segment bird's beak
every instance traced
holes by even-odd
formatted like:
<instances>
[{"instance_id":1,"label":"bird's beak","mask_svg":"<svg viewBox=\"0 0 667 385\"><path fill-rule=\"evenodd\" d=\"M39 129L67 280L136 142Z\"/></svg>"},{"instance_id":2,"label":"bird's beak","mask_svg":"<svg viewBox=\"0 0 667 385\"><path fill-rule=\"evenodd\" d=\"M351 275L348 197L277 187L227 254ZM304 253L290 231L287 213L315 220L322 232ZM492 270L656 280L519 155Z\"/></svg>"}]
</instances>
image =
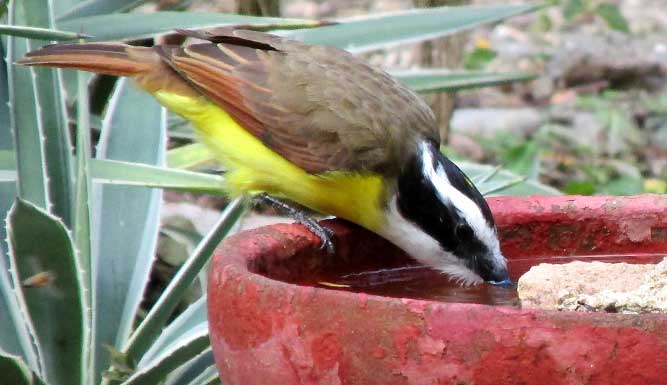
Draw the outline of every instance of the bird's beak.
<instances>
[{"instance_id":1,"label":"bird's beak","mask_svg":"<svg viewBox=\"0 0 667 385\"><path fill-rule=\"evenodd\" d=\"M508 289L512 289L516 287L516 283L510 279L509 278L501 281L490 281L486 282L491 285Z\"/></svg>"},{"instance_id":2,"label":"bird's beak","mask_svg":"<svg viewBox=\"0 0 667 385\"><path fill-rule=\"evenodd\" d=\"M492 285L505 288L513 288L517 285L510 279L509 274L506 268L502 267L493 271L490 278L486 282Z\"/></svg>"}]
</instances>

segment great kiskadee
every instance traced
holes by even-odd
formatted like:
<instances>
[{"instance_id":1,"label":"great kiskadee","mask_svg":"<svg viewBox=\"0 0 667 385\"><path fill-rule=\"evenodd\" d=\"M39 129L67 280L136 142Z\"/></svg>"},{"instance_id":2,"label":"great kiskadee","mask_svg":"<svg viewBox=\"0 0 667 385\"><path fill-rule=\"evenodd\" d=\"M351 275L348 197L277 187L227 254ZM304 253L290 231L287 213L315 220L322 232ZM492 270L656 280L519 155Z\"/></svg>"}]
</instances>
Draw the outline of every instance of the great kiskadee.
<instances>
[{"instance_id":1,"label":"great kiskadee","mask_svg":"<svg viewBox=\"0 0 667 385\"><path fill-rule=\"evenodd\" d=\"M483 281L505 284L509 282L505 259L500 251L494 219L484 198L460 169L439 151L438 129L432 111L420 97L381 70L371 67L345 51L334 48L309 45L254 31L232 30L214 34L179 30L181 34L199 40L188 44L139 47L118 43L91 43L51 45L30 53L19 64L72 68L132 78L143 90L150 93L164 106L193 123L200 139L212 150L227 169L225 187L231 195L266 193L288 199L319 212L336 216L358 224L382 236L404 250L420 262L437 269L466 285Z\"/></svg>"}]
</instances>

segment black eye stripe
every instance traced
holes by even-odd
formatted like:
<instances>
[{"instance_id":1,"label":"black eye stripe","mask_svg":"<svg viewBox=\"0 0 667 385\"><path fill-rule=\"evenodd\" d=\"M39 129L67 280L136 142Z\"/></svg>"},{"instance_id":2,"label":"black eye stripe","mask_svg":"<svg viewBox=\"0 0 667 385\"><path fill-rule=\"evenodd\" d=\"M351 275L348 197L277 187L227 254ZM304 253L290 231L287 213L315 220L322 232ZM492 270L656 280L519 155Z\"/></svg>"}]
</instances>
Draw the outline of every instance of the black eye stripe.
<instances>
[{"instance_id":1,"label":"black eye stripe","mask_svg":"<svg viewBox=\"0 0 667 385\"><path fill-rule=\"evenodd\" d=\"M443 202L438 198L438 194L432 182L424 175L422 162L419 158L415 157L409 161L398 180L397 205L398 210L404 217L417 225L432 237L440 242L442 247L450 251L455 245L450 243L451 239L442 239L439 233L443 228L453 228L456 224L459 215L448 201Z\"/></svg>"},{"instance_id":2,"label":"black eye stripe","mask_svg":"<svg viewBox=\"0 0 667 385\"><path fill-rule=\"evenodd\" d=\"M457 166L447 158L443 156L444 162L444 171L451 185L473 201L480 210L485 220L490 227L495 227L495 225L493 217L489 207L486 201L469 179L465 175L458 166Z\"/></svg>"},{"instance_id":3,"label":"black eye stripe","mask_svg":"<svg viewBox=\"0 0 667 385\"><path fill-rule=\"evenodd\" d=\"M474 234L475 236L474 231L471 226L470 226L466 223L459 223L455 228L455 233L460 240L469 241L473 240Z\"/></svg>"}]
</instances>

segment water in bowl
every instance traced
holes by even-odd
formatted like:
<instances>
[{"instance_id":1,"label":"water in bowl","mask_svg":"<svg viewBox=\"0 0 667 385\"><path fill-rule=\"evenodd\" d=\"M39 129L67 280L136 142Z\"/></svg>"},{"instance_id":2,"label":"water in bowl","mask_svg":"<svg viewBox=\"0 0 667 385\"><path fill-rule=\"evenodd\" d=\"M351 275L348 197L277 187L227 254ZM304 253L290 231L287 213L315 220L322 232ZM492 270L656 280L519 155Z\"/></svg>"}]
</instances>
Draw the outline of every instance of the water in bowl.
<instances>
[{"instance_id":1,"label":"water in bowl","mask_svg":"<svg viewBox=\"0 0 667 385\"><path fill-rule=\"evenodd\" d=\"M418 299L447 302L477 303L495 305L518 306L518 299L516 289L496 287L485 283L464 286L441 273L423 266L406 266L402 267L383 269L343 274L330 281L326 280L317 282L321 286L341 285L341 289L384 296Z\"/></svg>"},{"instance_id":2,"label":"water in bowl","mask_svg":"<svg viewBox=\"0 0 667 385\"><path fill-rule=\"evenodd\" d=\"M492 305L519 306L519 302L516 287L510 289L492 286L486 283L470 286L463 286L442 273L424 266L404 263L398 266L382 267L376 265L377 261L373 261L369 264L342 264L325 270L294 283L331 289L365 293L390 297L418 299L447 302L475 303ZM542 263L567 263L575 260L592 261L642 263L656 263L665 254L599 254L601 255L548 256L513 258L508 260L508 267L514 282L532 266Z\"/></svg>"}]
</instances>

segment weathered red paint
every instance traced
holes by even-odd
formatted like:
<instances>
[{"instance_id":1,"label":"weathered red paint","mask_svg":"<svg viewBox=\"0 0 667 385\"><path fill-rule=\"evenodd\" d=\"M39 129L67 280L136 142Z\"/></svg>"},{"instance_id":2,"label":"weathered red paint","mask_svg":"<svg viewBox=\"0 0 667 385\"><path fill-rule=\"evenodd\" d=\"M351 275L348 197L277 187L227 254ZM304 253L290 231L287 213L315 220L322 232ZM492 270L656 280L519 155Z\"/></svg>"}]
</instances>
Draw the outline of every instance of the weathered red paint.
<instances>
[{"instance_id":1,"label":"weathered red paint","mask_svg":"<svg viewBox=\"0 0 667 385\"><path fill-rule=\"evenodd\" d=\"M282 278L305 276L328 264L362 260L371 254L389 259L404 258L401 252L377 237L347 223L334 221L327 224L336 232L337 255L332 259L320 254L318 239L299 225L276 225L242 233L229 238L219 248L213 261L209 283L209 318L212 344L218 368L225 384L235 385L348 384L373 385L431 384L618 385L667 384L667 316L571 313L470 304L446 303L386 297L294 285L281 282ZM518 276L543 257L561 255L647 254L632 262L655 262L657 253L667 253L667 196L644 195L635 197L571 197L492 198L490 203L498 224L503 251L509 259L529 259L525 264L514 264L513 276ZM624 260L622 256L605 260Z\"/></svg>"}]
</instances>

